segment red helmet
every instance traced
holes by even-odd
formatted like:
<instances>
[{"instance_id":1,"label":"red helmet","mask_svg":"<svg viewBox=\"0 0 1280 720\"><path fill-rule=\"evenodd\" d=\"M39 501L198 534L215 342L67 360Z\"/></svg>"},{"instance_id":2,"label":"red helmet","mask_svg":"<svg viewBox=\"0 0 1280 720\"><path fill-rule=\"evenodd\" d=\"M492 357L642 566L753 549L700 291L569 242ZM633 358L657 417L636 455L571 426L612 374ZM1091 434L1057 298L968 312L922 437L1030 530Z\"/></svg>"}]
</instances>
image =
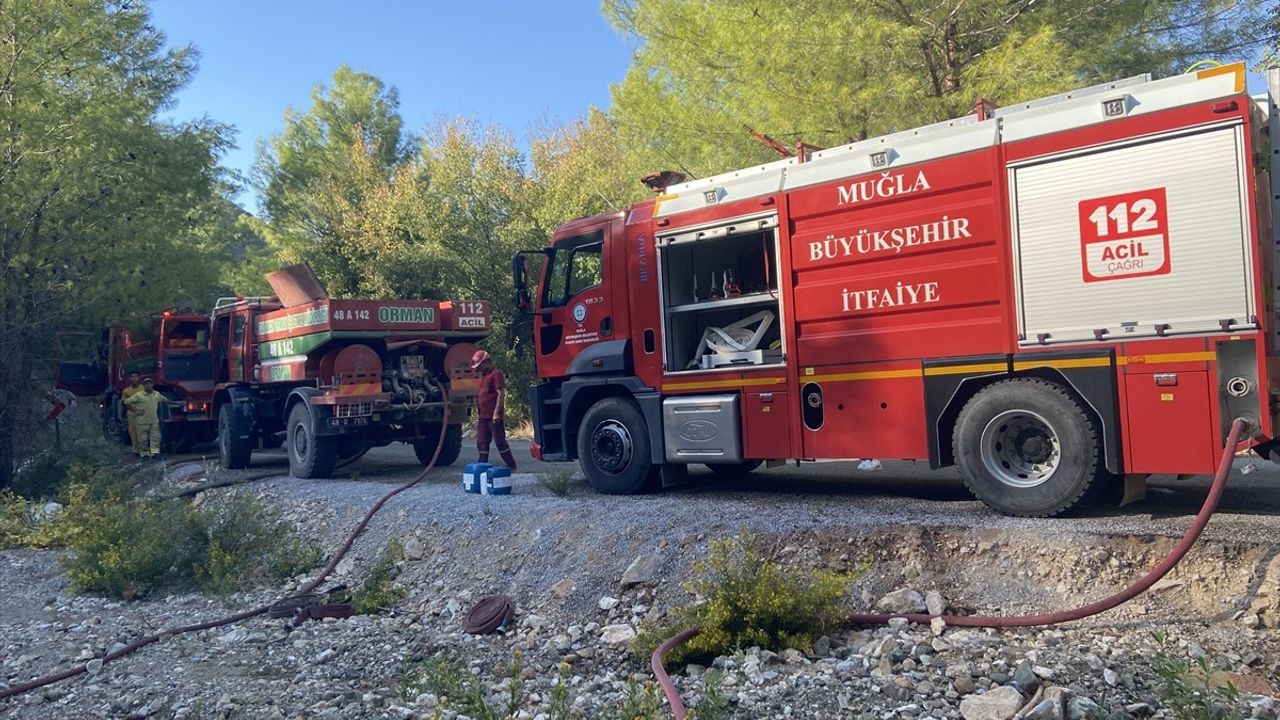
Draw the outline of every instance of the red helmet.
<instances>
[{"instance_id":1,"label":"red helmet","mask_svg":"<svg viewBox=\"0 0 1280 720\"><path fill-rule=\"evenodd\" d=\"M471 356L471 365L472 369L476 369L486 361L490 359L490 354L483 350L478 350Z\"/></svg>"}]
</instances>

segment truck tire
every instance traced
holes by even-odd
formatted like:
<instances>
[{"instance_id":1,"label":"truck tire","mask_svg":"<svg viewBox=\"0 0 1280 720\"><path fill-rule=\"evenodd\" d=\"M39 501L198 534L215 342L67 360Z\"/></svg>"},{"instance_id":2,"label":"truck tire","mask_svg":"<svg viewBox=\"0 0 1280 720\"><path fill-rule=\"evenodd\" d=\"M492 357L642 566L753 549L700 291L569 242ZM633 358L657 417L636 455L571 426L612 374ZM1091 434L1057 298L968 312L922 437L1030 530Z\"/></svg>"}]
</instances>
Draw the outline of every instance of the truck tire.
<instances>
[{"instance_id":1,"label":"truck tire","mask_svg":"<svg viewBox=\"0 0 1280 720\"><path fill-rule=\"evenodd\" d=\"M116 415L119 410L119 402L116 396L109 396L104 402L101 417L103 437L107 440L127 447L131 446L132 440L129 435L127 421Z\"/></svg>"},{"instance_id":2,"label":"truck tire","mask_svg":"<svg viewBox=\"0 0 1280 720\"><path fill-rule=\"evenodd\" d=\"M1003 513L1023 517L1051 517L1073 508L1089 491L1095 480L1104 473L1098 429L1074 397L1059 385L1035 378L1018 378L995 383L978 392L960 411L953 437L953 453L969 490L987 505Z\"/></svg>"},{"instance_id":3,"label":"truck tire","mask_svg":"<svg viewBox=\"0 0 1280 720\"><path fill-rule=\"evenodd\" d=\"M445 438L435 467L450 466L456 462L461 452L463 437L462 424L450 424L445 427ZM424 437L413 442L413 447L418 460L425 466L430 462L435 452L439 439L440 425L436 423L431 423L423 426Z\"/></svg>"},{"instance_id":4,"label":"truck tire","mask_svg":"<svg viewBox=\"0 0 1280 720\"><path fill-rule=\"evenodd\" d=\"M650 444L646 422L638 407L628 399L613 397L600 400L588 409L579 427L578 440L579 460L588 481L595 490L607 494L633 494L656 486L660 468L650 461Z\"/></svg>"},{"instance_id":5,"label":"truck tire","mask_svg":"<svg viewBox=\"0 0 1280 720\"><path fill-rule=\"evenodd\" d=\"M763 462L759 460L751 460L738 463L720 464L707 464L706 467L719 479L733 479L742 477L750 473L759 467Z\"/></svg>"},{"instance_id":6,"label":"truck tire","mask_svg":"<svg viewBox=\"0 0 1280 720\"><path fill-rule=\"evenodd\" d=\"M318 436L312 426L311 413L304 403L299 402L292 409L288 417L286 445L289 459L290 473L293 477L307 479L328 477L333 471L337 458L337 438L329 436Z\"/></svg>"},{"instance_id":7,"label":"truck tire","mask_svg":"<svg viewBox=\"0 0 1280 720\"><path fill-rule=\"evenodd\" d=\"M218 435L219 457L222 467L226 469L243 469L249 466L252 449L250 439L236 436L232 430L233 425L232 418L233 407L229 402L219 407L218 416Z\"/></svg>"}]
</instances>

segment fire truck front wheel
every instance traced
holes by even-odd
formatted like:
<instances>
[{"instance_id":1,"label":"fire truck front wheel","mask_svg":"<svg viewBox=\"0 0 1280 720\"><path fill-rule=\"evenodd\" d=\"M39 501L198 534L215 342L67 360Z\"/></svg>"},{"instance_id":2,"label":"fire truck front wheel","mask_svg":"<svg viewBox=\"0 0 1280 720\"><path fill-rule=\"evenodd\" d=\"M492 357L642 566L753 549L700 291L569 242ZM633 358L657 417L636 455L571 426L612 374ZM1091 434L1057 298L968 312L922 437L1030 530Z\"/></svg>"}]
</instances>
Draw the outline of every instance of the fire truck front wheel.
<instances>
[{"instance_id":1,"label":"fire truck front wheel","mask_svg":"<svg viewBox=\"0 0 1280 720\"><path fill-rule=\"evenodd\" d=\"M580 425L577 439L579 459L587 480L595 490L608 494L632 494L651 488L657 481L659 468L651 462L648 432L643 415L634 403L622 398L612 397L600 400L588 409Z\"/></svg>"},{"instance_id":2,"label":"fire truck front wheel","mask_svg":"<svg viewBox=\"0 0 1280 720\"><path fill-rule=\"evenodd\" d=\"M297 478L325 478L331 474L336 464L338 447L335 437L317 435L313 427L309 409L302 403L298 403L290 410L286 443L291 475Z\"/></svg>"},{"instance_id":3,"label":"fire truck front wheel","mask_svg":"<svg viewBox=\"0 0 1280 720\"><path fill-rule=\"evenodd\" d=\"M109 441L125 446L130 446L131 441L126 421L123 416L118 400L110 395L104 402L101 416L103 437Z\"/></svg>"},{"instance_id":4,"label":"fire truck front wheel","mask_svg":"<svg viewBox=\"0 0 1280 720\"><path fill-rule=\"evenodd\" d=\"M218 412L218 439L220 464L227 469L243 469L249 466L252 450L250 438L236 436L233 430L233 408L229 402L221 406Z\"/></svg>"},{"instance_id":5,"label":"fire truck front wheel","mask_svg":"<svg viewBox=\"0 0 1280 720\"><path fill-rule=\"evenodd\" d=\"M1019 378L995 383L978 392L961 410L953 437L953 451L967 487L978 499L1004 514L1026 517L1049 517L1065 512L1079 503L1102 472L1101 441L1096 427L1075 398L1059 385L1035 378Z\"/></svg>"}]
</instances>

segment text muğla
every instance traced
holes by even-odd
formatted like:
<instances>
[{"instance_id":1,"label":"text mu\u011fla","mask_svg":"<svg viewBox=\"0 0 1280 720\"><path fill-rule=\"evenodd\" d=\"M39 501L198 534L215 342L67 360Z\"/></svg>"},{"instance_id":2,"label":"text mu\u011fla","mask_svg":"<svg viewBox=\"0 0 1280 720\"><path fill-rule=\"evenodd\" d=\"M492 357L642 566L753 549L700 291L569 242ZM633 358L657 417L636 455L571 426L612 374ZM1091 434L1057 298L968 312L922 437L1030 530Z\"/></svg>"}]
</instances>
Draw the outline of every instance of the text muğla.
<instances>
[{"instance_id":1,"label":"text mu\u011fla","mask_svg":"<svg viewBox=\"0 0 1280 720\"><path fill-rule=\"evenodd\" d=\"M918 171L913 181L907 181L905 173L892 174L886 170L879 177L854 181L845 186L838 187L838 197L837 206L880 198L885 198L932 189L923 171Z\"/></svg>"}]
</instances>

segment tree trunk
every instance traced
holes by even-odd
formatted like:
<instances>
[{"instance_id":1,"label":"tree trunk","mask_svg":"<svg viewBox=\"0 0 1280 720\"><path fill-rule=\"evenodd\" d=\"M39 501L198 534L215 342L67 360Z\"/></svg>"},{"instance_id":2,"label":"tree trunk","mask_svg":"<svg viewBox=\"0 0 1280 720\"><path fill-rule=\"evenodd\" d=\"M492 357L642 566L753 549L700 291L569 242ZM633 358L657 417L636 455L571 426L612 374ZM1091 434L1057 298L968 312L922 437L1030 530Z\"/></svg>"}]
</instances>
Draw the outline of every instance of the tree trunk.
<instances>
[{"instance_id":1,"label":"tree trunk","mask_svg":"<svg viewBox=\"0 0 1280 720\"><path fill-rule=\"evenodd\" d=\"M954 18L949 18L944 25L943 46L943 62L944 66L942 82L942 90L944 95L949 95L958 92L961 86L960 75L959 45L957 38L957 28Z\"/></svg>"}]
</instances>

